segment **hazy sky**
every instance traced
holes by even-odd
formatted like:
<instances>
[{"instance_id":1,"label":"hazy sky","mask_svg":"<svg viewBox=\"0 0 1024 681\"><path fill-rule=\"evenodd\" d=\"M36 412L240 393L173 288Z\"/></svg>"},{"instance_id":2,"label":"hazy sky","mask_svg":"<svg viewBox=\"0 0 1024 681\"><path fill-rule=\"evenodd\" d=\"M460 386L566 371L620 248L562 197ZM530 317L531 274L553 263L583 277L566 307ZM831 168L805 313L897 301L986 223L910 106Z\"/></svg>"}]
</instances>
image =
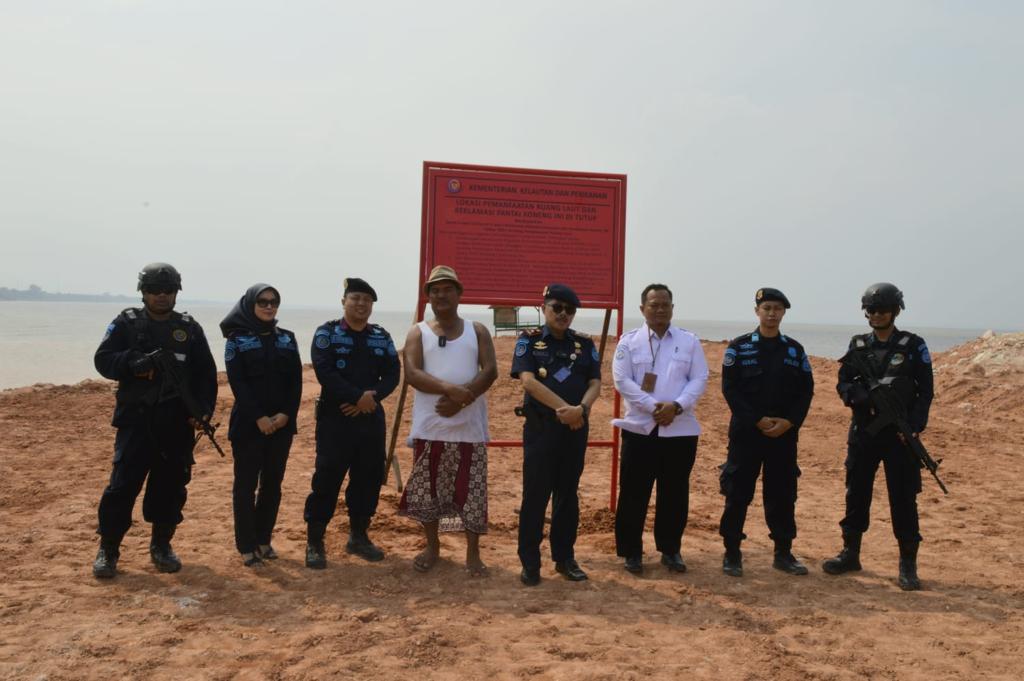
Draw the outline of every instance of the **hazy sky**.
<instances>
[{"instance_id":1,"label":"hazy sky","mask_svg":"<svg viewBox=\"0 0 1024 681\"><path fill-rule=\"evenodd\" d=\"M654 279L668 283L676 292L676 317L750 320L753 291L764 284L784 289L794 303L789 321L859 323L859 295L874 280L892 280L906 291L905 325L1024 328L1022 256L1024 219L1024 3L1012 2L471 2L0 1L0 285L81 292L132 292L139 267L152 260L168 260L182 271L186 297L231 300L259 279L278 285L287 302L332 305L344 276L362 276L377 287L381 309L412 309L416 295L423 160L622 173L629 175L625 293L633 314L641 286Z\"/></svg>"}]
</instances>

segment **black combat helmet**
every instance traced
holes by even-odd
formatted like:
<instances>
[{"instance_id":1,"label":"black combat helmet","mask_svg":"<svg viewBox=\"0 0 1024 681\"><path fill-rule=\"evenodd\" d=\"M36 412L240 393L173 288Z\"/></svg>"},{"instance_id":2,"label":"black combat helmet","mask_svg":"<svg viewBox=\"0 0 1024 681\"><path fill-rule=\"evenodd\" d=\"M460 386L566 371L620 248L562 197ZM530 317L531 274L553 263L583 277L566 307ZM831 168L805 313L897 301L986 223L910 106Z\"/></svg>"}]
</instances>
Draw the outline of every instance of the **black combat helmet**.
<instances>
[{"instance_id":1,"label":"black combat helmet","mask_svg":"<svg viewBox=\"0 0 1024 681\"><path fill-rule=\"evenodd\" d=\"M142 291L150 287L159 287L166 286L173 287L177 290L182 290L181 277L178 271L171 265L166 263L156 262L147 265L139 272L137 290Z\"/></svg>"},{"instance_id":2,"label":"black combat helmet","mask_svg":"<svg viewBox=\"0 0 1024 681\"><path fill-rule=\"evenodd\" d=\"M893 283L881 282L873 284L866 289L862 297L862 310L872 306L879 307L888 307L905 309L905 305L902 292Z\"/></svg>"}]
</instances>

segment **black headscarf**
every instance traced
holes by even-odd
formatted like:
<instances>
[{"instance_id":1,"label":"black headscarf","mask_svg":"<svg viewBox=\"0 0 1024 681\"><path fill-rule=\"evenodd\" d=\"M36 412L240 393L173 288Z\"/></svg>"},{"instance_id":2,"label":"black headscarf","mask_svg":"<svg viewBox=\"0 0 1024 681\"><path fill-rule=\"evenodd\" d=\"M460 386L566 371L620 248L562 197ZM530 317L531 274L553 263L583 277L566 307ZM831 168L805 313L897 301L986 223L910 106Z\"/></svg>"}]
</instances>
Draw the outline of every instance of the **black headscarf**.
<instances>
[{"instance_id":1,"label":"black headscarf","mask_svg":"<svg viewBox=\"0 0 1024 681\"><path fill-rule=\"evenodd\" d=\"M224 337L229 337L234 331L246 331L258 333L272 332L276 327L276 319L265 323L256 316L254 310L257 298L263 291L272 290L280 301L280 294L276 288L264 283L257 283L250 287L220 323L220 328Z\"/></svg>"}]
</instances>

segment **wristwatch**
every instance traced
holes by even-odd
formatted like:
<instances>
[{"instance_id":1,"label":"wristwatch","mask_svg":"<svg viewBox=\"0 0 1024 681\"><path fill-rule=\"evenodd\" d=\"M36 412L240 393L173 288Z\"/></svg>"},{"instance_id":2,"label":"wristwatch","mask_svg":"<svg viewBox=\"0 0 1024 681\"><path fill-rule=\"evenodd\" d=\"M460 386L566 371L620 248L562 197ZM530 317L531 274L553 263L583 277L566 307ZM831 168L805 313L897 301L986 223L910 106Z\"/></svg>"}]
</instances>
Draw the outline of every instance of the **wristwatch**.
<instances>
[{"instance_id":1,"label":"wristwatch","mask_svg":"<svg viewBox=\"0 0 1024 681\"><path fill-rule=\"evenodd\" d=\"M585 419L589 418L590 410L590 406L584 403L579 404L583 411L583 416Z\"/></svg>"},{"instance_id":2,"label":"wristwatch","mask_svg":"<svg viewBox=\"0 0 1024 681\"><path fill-rule=\"evenodd\" d=\"M682 406L677 402L672 402L675 406L675 414L678 415L682 414L684 410Z\"/></svg>"}]
</instances>

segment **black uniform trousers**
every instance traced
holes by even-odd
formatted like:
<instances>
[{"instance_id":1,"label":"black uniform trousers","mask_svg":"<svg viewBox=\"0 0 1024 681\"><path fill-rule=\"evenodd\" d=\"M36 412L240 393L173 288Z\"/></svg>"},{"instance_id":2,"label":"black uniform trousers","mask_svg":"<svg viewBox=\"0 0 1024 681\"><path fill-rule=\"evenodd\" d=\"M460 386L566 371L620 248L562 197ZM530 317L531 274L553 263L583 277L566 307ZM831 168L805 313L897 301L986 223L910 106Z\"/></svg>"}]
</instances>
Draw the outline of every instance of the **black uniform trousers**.
<instances>
[{"instance_id":1,"label":"black uniform trousers","mask_svg":"<svg viewBox=\"0 0 1024 681\"><path fill-rule=\"evenodd\" d=\"M386 457L385 444L386 425L382 411L376 413L351 417L341 415L321 416L316 425L316 457L311 493L306 499L304 517L307 523L329 523L335 512L341 487L347 473L349 480L345 493L345 501L350 519L368 519L375 514L384 477Z\"/></svg>"},{"instance_id":2,"label":"black uniform trousers","mask_svg":"<svg viewBox=\"0 0 1024 681\"><path fill-rule=\"evenodd\" d=\"M529 415L524 426L523 494L519 518L518 555L524 567L539 570L541 563L540 545L543 539L545 512L550 498L552 503L551 526L549 538L552 560L561 562L573 559L579 519L578 484L583 470L589 429L589 423L574 431L557 421L555 417L541 417Z\"/></svg>"},{"instance_id":3,"label":"black uniform trousers","mask_svg":"<svg viewBox=\"0 0 1024 681\"><path fill-rule=\"evenodd\" d=\"M174 403L157 406L138 423L118 428L115 438L113 466L110 480L101 497L98 510L98 533L105 539L119 543L132 525L132 513L135 502L145 483L146 488L143 500L143 517L149 523L176 527L183 519L182 510L187 500L187 485L190 481L193 461L194 431L187 421L183 407Z\"/></svg>"},{"instance_id":4,"label":"black uniform trousers","mask_svg":"<svg viewBox=\"0 0 1024 681\"><path fill-rule=\"evenodd\" d=\"M616 553L622 557L641 556L643 552L642 537L652 489L657 482L654 530L657 551L672 555L680 552L681 539L687 523L689 507L689 479L695 460L698 441L698 436L659 437L657 428L649 436L623 430L620 470L620 485L615 522Z\"/></svg>"},{"instance_id":5,"label":"black uniform trousers","mask_svg":"<svg viewBox=\"0 0 1024 681\"><path fill-rule=\"evenodd\" d=\"M921 542L916 496L921 490L921 470L918 463L899 440L894 429L886 428L874 438L863 436L854 436L849 443L846 464L846 514L840 523L844 535L865 533L869 527L874 479L880 463L884 465L893 532L898 541Z\"/></svg>"},{"instance_id":6,"label":"black uniform trousers","mask_svg":"<svg viewBox=\"0 0 1024 681\"><path fill-rule=\"evenodd\" d=\"M720 477L721 491L725 498L725 506L720 523L719 532L727 545L737 545L746 537L743 532L748 506L753 500L757 478L763 470L762 489L764 513L771 539L777 542L791 541L796 537L795 508L800 470L797 464L797 438L794 430L778 438L769 438L757 433L746 433L730 437L727 459Z\"/></svg>"},{"instance_id":7,"label":"black uniform trousers","mask_svg":"<svg viewBox=\"0 0 1024 681\"><path fill-rule=\"evenodd\" d=\"M234 477L232 492L235 540L237 550L241 553L253 553L259 545L270 545L272 533L275 526L281 499L281 486L294 434L280 430L268 436L260 434L232 441Z\"/></svg>"}]
</instances>

